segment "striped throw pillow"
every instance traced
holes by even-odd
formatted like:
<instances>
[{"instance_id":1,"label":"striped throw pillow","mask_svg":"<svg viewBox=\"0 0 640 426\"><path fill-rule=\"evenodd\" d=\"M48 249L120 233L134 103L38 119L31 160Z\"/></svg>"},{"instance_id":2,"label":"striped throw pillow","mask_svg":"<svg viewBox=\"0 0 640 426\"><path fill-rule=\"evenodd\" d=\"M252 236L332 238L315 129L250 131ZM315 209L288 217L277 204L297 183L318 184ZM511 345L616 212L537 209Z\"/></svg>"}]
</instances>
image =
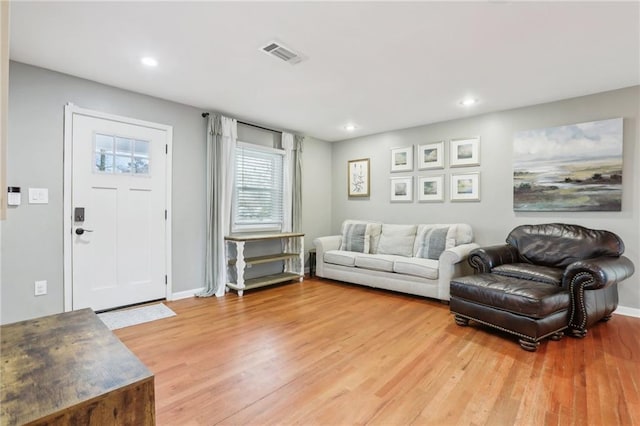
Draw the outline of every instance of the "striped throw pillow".
<instances>
[{"instance_id":1,"label":"striped throw pillow","mask_svg":"<svg viewBox=\"0 0 640 426\"><path fill-rule=\"evenodd\" d=\"M417 257L438 260L443 251L447 250L447 236L449 229L447 226L442 228L432 228L418 236L419 241L419 245L417 253Z\"/></svg>"},{"instance_id":2,"label":"striped throw pillow","mask_svg":"<svg viewBox=\"0 0 640 426\"><path fill-rule=\"evenodd\" d=\"M340 250L367 253L369 252L369 236L367 224L359 223L349 223L344 225Z\"/></svg>"}]
</instances>

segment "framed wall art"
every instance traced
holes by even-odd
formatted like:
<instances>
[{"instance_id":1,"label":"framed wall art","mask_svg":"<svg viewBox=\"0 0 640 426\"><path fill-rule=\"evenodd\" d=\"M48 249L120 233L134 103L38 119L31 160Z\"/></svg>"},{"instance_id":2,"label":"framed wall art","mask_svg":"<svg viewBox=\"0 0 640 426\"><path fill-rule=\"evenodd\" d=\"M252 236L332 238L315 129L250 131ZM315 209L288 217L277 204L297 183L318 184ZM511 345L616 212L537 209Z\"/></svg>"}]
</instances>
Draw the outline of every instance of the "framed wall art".
<instances>
[{"instance_id":1,"label":"framed wall art","mask_svg":"<svg viewBox=\"0 0 640 426\"><path fill-rule=\"evenodd\" d=\"M513 195L513 207L515 211L621 211L622 202L623 136L623 117L604 120L531 130L517 131L514 136Z\"/></svg>"},{"instance_id":2,"label":"framed wall art","mask_svg":"<svg viewBox=\"0 0 640 426\"><path fill-rule=\"evenodd\" d=\"M430 176L418 177L417 188L419 202L444 202L444 175L438 175L436 176Z\"/></svg>"},{"instance_id":3,"label":"framed wall art","mask_svg":"<svg viewBox=\"0 0 640 426\"><path fill-rule=\"evenodd\" d=\"M348 161L348 170L347 174L348 180L348 197L370 197L370 158L365 159L360 159Z\"/></svg>"},{"instance_id":4,"label":"framed wall art","mask_svg":"<svg viewBox=\"0 0 640 426\"><path fill-rule=\"evenodd\" d=\"M440 169L444 168L444 141L432 143L418 146L417 156L418 158L418 170L436 169Z\"/></svg>"},{"instance_id":5,"label":"framed wall art","mask_svg":"<svg viewBox=\"0 0 640 426\"><path fill-rule=\"evenodd\" d=\"M413 146L402 148L395 148L391 150L391 172L404 172L413 170Z\"/></svg>"},{"instance_id":6,"label":"framed wall art","mask_svg":"<svg viewBox=\"0 0 640 426\"><path fill-rule=\"evenodd\" d=\"M390 202L413 202L413 176L407 176L405 177L394 177L390 179Z\"/></svg>"},{"instance_id":7,"label":"framed wall art","mask_svg":"<svg viewBox=\"0 0 640 426\"><path fill-rule=\"evenodd\" d=\"M476 171L475 173L453 174L451 175L450 184L450 197L451 201L480 201L480 174Z\"/></svg>"},{"instance_id":8,"label":"framed wall art","mask_svg":"<svg viewBox=\"0 0 640 426\"><path fill-rule=\"evenodd\" d=\"M474 138L452 139L449 144L450 149L450 153L449 157L450 161L450 167L456 167L475 166L480 164L480 137L472 137Z\"/></svg>"}]
</instances>

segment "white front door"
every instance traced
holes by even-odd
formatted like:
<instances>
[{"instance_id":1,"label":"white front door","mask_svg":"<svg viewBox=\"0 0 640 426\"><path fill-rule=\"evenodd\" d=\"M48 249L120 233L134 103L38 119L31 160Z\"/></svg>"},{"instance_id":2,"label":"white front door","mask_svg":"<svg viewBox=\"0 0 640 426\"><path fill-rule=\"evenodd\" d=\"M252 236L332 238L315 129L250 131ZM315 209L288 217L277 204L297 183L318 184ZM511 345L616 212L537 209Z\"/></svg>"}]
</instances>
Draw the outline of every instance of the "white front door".
<instances>
[{"instance_id":1,"label":"white front door","mask_svg":"<svg viewBox=\"0 0 640 426\"><path fill-rule=\"evenodd\" d=\"M76 112L66 119L71 126L71 230L71 264L72 309L90 308L101 310L153 300L166 298L167 242L165 230L167 223L167 151L170 128L156 128L125 121L89 115Z\"/></svg>"}]
</instances>

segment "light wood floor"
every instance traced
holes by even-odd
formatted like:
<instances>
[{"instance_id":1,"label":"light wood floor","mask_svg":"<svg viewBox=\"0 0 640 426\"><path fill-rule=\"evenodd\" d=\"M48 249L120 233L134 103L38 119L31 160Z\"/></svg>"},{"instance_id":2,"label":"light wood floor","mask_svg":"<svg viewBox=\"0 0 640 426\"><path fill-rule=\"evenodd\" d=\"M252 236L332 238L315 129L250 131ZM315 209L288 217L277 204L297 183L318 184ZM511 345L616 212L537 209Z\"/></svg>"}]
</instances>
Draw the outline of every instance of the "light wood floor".
<instances>
[{"instance_id":1,"label":"light wood floor","mask_svg":"<svg viewBox=\"0 0 640 426\"><path fill-rule=\"evenodd\" d=\"M119 330L115 333L155 373L157 421L161 425L269 424L340 425L367 424L402 425L621 425L640 424L640 319L615 315L611 321L594 326L584 340L567 337L558 342L544 341L536 353L523 351L514 338L479 326L457 327L447 306L435 301L317 279L247 292L241 299L234 292L222 298L190 299L167 303L178 316Z\"/></svg>"}]
</instances>

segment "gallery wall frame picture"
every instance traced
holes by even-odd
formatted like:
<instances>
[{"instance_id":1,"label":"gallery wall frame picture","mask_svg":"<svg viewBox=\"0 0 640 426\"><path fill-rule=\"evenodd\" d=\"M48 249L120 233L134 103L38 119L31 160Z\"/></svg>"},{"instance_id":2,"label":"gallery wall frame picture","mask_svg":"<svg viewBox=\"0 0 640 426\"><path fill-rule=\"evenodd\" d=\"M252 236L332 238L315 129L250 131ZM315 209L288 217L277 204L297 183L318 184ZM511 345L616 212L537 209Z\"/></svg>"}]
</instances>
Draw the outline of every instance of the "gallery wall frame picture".
<instances>
[{"instance_id":1,"label":"gallery wall frame picture","mask_svg":"<svg viewBox=\"0 0 640 426\"><path fill-rule=\"evenodd\" d=\"M450 199L452 202L463 201L480 201L480 172L474 172L472 173L466 173L452 174L450 178Z\"/></svg>"},{"instance_id":2,"label":"gallery wall frame picture","mask_svg":"<svg viewBox=\"0 0 640 426\"><path fill-rule=\"evenodd\" d=\"M363 159L349 160L348 163L347 179L348 191L348 197L370 197L370 159L368 158Z\"/></svg>"},{"instance_id":3,"label":"gallery wall frame picture","mask_svg":"<svg viewBox=\"0 0 640 426\"><path fill-rule=\"evenodd\" d=\"M417 179L417 198L418 202L444 202L444 184L445 178L444 173L440 175L428 176L419 176Z\"/></svg>"},{"instance_id":4,"label":"gallery wall frame picture","mask_svg":"<svg viewBox=\"0 0 640 426\"><path fill-rule=\"evenodd\" d=\"M463 167L480 165L480 137L478 136L466 138L454 139L449 140L449 163L450 167Z\"/></svg>"},{"instance_id":5,"label":"gallery wall frame picture","mask_svg":"<svg viewBox=\"0 0 640 426\"><path fill-rule=\"evenodd\" d=\"M413 176L404 176L402 177L394 177L390 178L390 202L413 202Z\"/></svg>"},{"instance_id":6,"label":"gallery wall frame picture","mask_svg":"<svg viewBox=\"0 0 640 426\"><path fill-rule=\"evenodd\" d=\"M440 141L417 146L417 150L418 170L439 169L444 169L444 141Z\"/></svg>"},{"instance_id":7,"label":"gallery wall frame picture","mask_svg":"<svg viewBox=\"0 0 640 426\"><path fill-rule=\"evenodd\" d=\"M410 147L396 148L391 149L391 169L390 167L391 172L402 172L413 171L413 146L408 146Z\"/></svg>"}]
</instances>

